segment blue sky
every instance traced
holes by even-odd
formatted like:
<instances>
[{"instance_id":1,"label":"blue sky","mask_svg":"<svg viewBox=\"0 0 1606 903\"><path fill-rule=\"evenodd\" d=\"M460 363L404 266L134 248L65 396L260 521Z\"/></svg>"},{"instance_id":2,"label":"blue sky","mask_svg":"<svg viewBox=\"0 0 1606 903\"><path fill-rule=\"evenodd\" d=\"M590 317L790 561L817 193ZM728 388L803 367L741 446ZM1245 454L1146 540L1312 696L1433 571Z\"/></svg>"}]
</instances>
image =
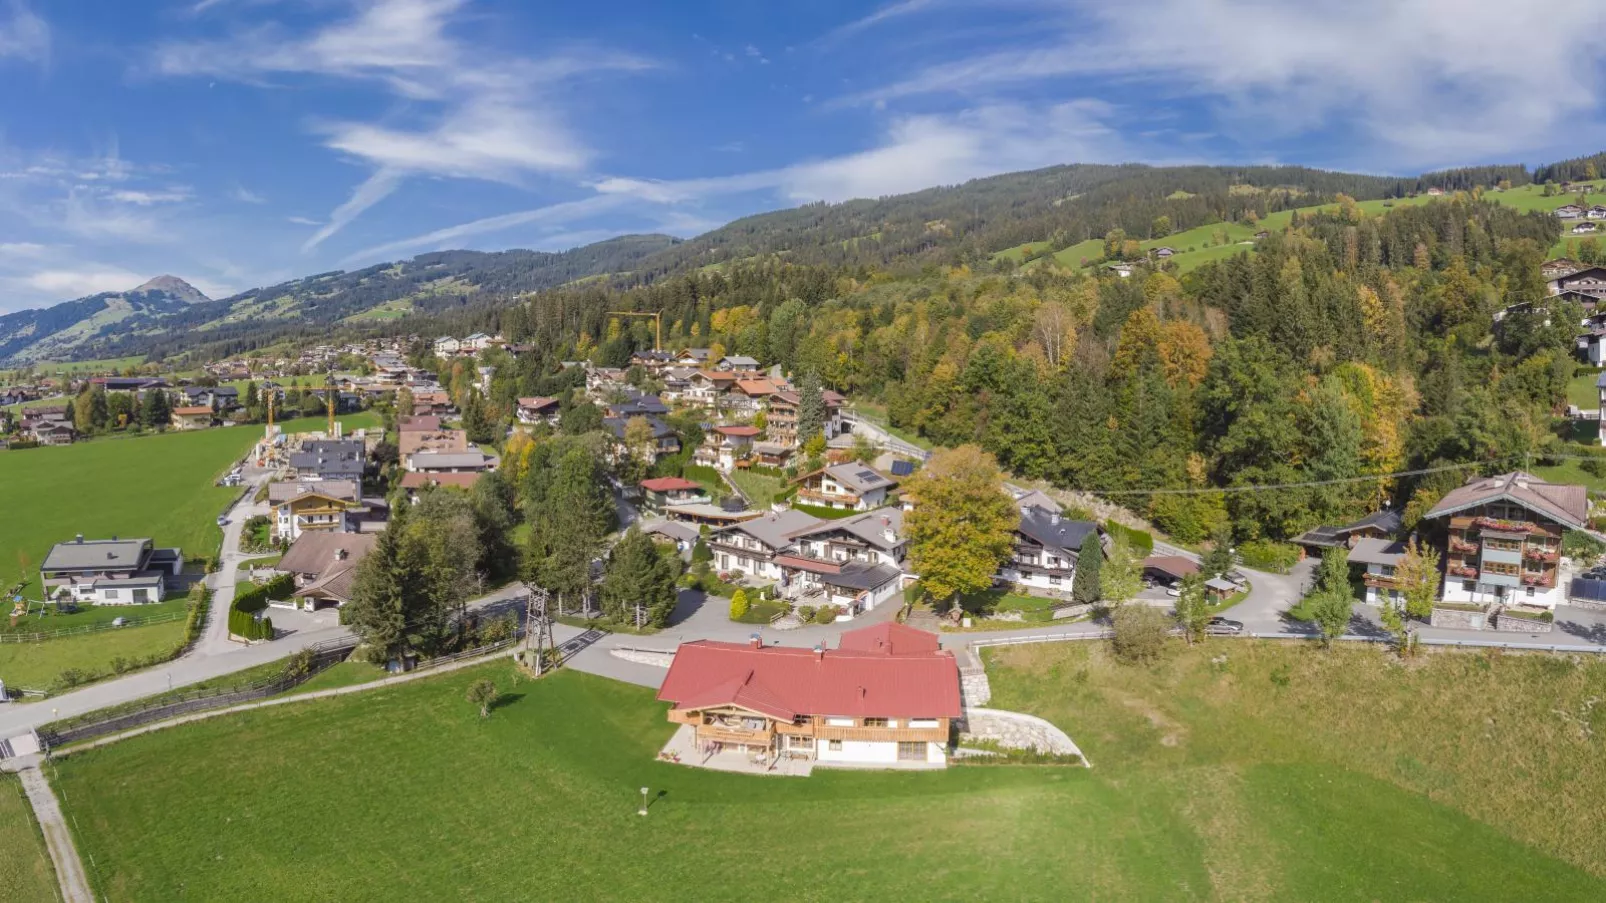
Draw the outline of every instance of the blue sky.
<instances>
[{"instance_id":1,"label":"blue sky","mask_svg":"<svg viewBox=\"0 0 1606 903\"><path fill-rule=\"evenodd\" d=\"M619 234L654 230L689 237L745 214L813 201L891 194L1007 171L1071 162L1285 162L1399 174L1471 162L1548 160L1606 148L1599 98L1606 2L1553 0L1530 12L1496 0L1152 0L1119 4L1060 0L904 0L884 3L618 0L606 5L508 0L0 0L0 312L128 287L168 271L217 296L289 278L453 247L562 249Z\"/></svg>"}]
</instances>

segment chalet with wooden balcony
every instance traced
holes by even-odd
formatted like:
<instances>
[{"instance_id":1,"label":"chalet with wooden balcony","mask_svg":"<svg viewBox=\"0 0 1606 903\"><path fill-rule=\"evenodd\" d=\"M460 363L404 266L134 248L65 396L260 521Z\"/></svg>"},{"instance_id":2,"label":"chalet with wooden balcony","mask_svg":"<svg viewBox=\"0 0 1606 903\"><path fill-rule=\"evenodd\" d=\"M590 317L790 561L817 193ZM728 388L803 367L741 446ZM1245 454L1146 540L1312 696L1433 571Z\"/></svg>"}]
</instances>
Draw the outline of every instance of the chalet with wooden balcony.
<instances>
[{"instance_id":1,"label":"chalet with wooden balcony","mask_svg":"<svg viewBox=\"0 0 1606 903\"><path fill-rule=\"evenodd\" d=\"M1403 594L1397 583L1396 571L1407 550L1405 543L1391 539L1367 537L1357 540L1350 550L1348 560L1352 567L1362 567L1362 581L1365 588L1365 602L1376 605L1386 600L1396 605L1403 604Z\"/></svg>"},{"instance_id":2,"label":"chalet with wooden balcony","mask_svg":"<svg viewBox=\"0 0 1606 903\"><path fill-rule=\"evenodd\" d=\"M757 427L740 425L720 425L705 431L703 442L694 453L694 462L701 465L730 470L737 461L746 459L751 456L754 443L761 431Z\"/></svg>"},{"instance_id":3,"label":"chalet with wooden balcony","mask_svg":"<svg viewBox=\"0 0 1606 903\"><path fill-rule=\"evenodd\" d=\"M1448 602L1483 604L1518 604L1552 608L1564 599L1565 591L1559 578L1560 544L1566 530L1585 528L1588 514L1588 497L1584 486L1549 483L1529 473L1514 472L1492 477L1477 477L1446 495L1424 518L1447 521L1447 539L1443 557L1445 572L1443 599Z\"/></svg>"},{"instance_id":4,"label":"chalet with wooden balcony","mask_svg":"<svg viewBox=\"0 0 1606 903\"><path fill-rule=\"evenodd\" d=\"M938 636L889 622L843 634L837 649L764 645L757 635L747 644L700 640L681 644L657 697L672 704L667 718L693 734L694 747L703 759L734 753L770 763L784 757L807 759L818 765L921 765L940 768L946 761L952 721L962 715L958 667L952 653L942 650Z\"/></svg>"},{"instance_id":5,"label":"chalet with wooden balcony","mask_svg":"<svg viewBox=\"0 0 1606 903\"><path fill-rule=\"evenodd\" d=\"M905 584L915 579L904 571L908 545L902 531L903 511L889 507L838 520L824 520L816 526L792 534L792 545L774 559L782 571L781 594L798 605L832 605L839 610L839 618L851 619L897 597Z\"/></svg>"},{"instance_id":6,"label":"chalet with wooden balcony","mask_svg":"<svg viewBox=\"0 0 1606 903\"><path fill-rule=\"evenodd\" d=\"M801 396L796 390L779 388L766 399L766 430L771 440L779 444L794 448L799 445L798 422L801 405ZM822 394L826 410L823 432L827 440L835 437L842 432L841 408L845 403L845 397L831 390L825 390Z\"/></svg>"},{"instance_id":7,"label":"chalet with wooden balcony","mask_svg":"<svg viewBox=\"0 0 1606 903\"><path fill-rule=\"evenodd\" d=\"M643 491L643 507L648 511L660 515L671 505L705 504L709 502L709 497L701 484L681 477L660 477L641 481L640 486Z\"/></svg>"},{"instance_id":8,"label":"chalet with wooden balcony","mask_svg":"<svg viewBox=\"0 0 1606 903\"><path fill-rule=\"evenodd\" d=\"M1000 569L997 579L1001 582L1042 590L1070 592L1082 544L1090 534L1099 536L1101 555L1105 550L1106 543L1099 525L1094 522L1064 518L1059 511L1029 505L1021 509L1021 519L1015 534L1015 544L1011 556Z\"/></svg>"},{"instance_id":9,"label":"chalet with wooden balcony","mask_svg":"<svg viewBox=\"0 0 1606 903\"><path fill-rule=\"evenodd\" d=\"M268 501L274 512L274 536L284 542L292 542L308 531L331 532L350 532L357 529L357 516L365 510L360 493L360 484L350 480L281 481L269 484Z\"/></svg>"},{"instance_id":10,"label":"chalet with wooden balcony","mask_svg":"<svg viewBox=\"0 0 1606 903\"><path fill-rule=\"evenodd\" d=\"M1390 509L1386 509L1369 514L1359 520L1343 526L1319 526L1294 538L1293 542L1305 549L1307 553L1318 557L1329 549L1338 548L1355 549L1361 541L1368 539L1385 540L1393 538L1401 531L1403 524L1400 514Z\"/></svg>"},{"instance_id":11,"label":"chalet with wooden balcony","mask_svg":"<svg viewBox=\"0 0 1606 903\"><path fill-rule=\"evenodd\" d=\"M707 539L717 571L741 573L759 579L779 582L785 575L776 560L777 556L792 549L794 536L819 525L821 520L798 510L787 510L744 521L712 532Z\"/></svg>"},{"instance_id":12,"label":"chalet with wooden balcony","mask_svg":"<svg viewBox=\"0 0 1606 903\"><path fill-rule=\"evenodd\" d=\"M884 506L888 500L888 493L897 486L897 482L867 466L852 461L828 466L798 478L797 501L804 504L839 509L866 511Z\"/></svg>"}]
</instances>

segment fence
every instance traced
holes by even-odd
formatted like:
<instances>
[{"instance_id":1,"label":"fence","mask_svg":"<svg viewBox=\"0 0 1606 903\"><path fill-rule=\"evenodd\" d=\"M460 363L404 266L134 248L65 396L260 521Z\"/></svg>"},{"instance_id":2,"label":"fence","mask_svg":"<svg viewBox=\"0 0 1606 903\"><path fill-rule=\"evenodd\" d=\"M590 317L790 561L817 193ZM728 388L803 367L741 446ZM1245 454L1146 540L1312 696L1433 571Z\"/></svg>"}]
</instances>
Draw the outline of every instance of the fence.
<instances>
[{"instance_id":1,"label":"fence","mask_svg":"<svg viewBox=\"0 0 1606 903\"><path fill-rule=\"evenodd\" d=\"M1606 645L1578 645L1478 639L1458 639L1423 637L1419 635L1416 642L1424 646L1440 646L1454 648L1499 648L1520 651L1536 651L1566 653L1606 654ZM980 639L967 644L972 648L1019 645L1037 643L1102 639L1113 637L1113 630L1105 629L1095 632L1083 633L1045 634ZM1272 639L1277 640L1311 640L1320 638L1318 633L1247 633L1217 636L1224 638ZM1392 643L1394 638L1386 636L1348 634L1336 637L1336 641L1366 643Z\"/></svg>"},{"instance_id":2,"label":"fence","mask_svg":"<svg viewBox=\"0 0 1606 903\"><path fill-rule=\"evenodd\" d=\"M84 625L80 627L63 628L52 631L29 633L0 633L0 644L11 643L39 642L71 636L85 635L112 630L118 630L167 623L188 618L188 612L173 612L161 615L154 615L143 618L130 618L120 625L109 623Z\"/></svg>"},{"instance_id":3,"label":"fence","mask_svg":"<svg viewBox=\"0 0 1606 903\"><path fill-rule=\"evenodd\" d=\"M311 666L301 675L274 677L249 686L164 694L145 705L122 711L98 720L75 724L72 720L46 725L39 730L40 739L49 747L90 739L178 716L260 699L293 689L334 664L345 659L358 644L355 636L326 641L306 647L312 656Z\"/></svg>"}]
</instances>

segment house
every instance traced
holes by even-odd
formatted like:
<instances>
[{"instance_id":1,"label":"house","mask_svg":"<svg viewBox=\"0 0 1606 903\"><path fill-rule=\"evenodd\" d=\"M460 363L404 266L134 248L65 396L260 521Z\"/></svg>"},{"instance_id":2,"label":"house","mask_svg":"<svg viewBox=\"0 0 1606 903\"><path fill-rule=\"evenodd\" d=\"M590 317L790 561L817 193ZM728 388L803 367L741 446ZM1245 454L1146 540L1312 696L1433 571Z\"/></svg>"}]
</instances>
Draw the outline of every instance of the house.
<instances>
[{"instance_id":1,"label":"house","mask_svg":"<svg viewBox=\"0 0 1606 903\"><path fill-rule=\"evenodd\" d=\"M907 581L903 566L907 556L907 543L902 533L903 512L895 508L885 508L838 520L828 520L792 535L792 546L774 559L781 570L781 594L795 603L819 606L829 604L839 609L839 618L849 619L873 609L890 599L897 598Z\"/></svg>"},{"instance_id":2,"label":"house","mask_svg":"<svg viewBox=\"0 0 1606 903\"><path fill-rule=\"evenodd\" d=\"M436 356L445 357L456 355L462 348L462 342L453 337L441 337L434 341L434 352Z\"/></svg>"},{"instance_id":3,"label":"house","mask_svg":"<svg viewBox=\"0 0 1606 903\"><path fill-rule=\"evenodd\" d=\"M301 480L272 483L268 484L268 501L274 512L274 537L282 541L296 541L305 531L350 532L357 530L356 516L362 505L360 482L332 479L328 480Z\"/></svg>"},{"instance_id":4,"label":"house","mask_svg":"<svg viewBox=\"0 0 1606 903\"><path fill-rule=\"evenodd\" d=\"M71 425L63 421L47 420L26 420L21 421L21 429L30 439L42 446L59 446L72 444L76 438L76 431Z\"/></svg>"},{"instance_id":5,"label":"house","mask_svg":"<svg viewBox=\"0 0 1606 903\"><path fill-rule=\"evenodd\" d=\"M692 379L698 371L686 368L671 367L661 371L659 378L663 386L662 396L671 401L679 402L685 400L692 386Z\"/></svg>"},{"instance_id":6,"label":"house","mask_svg":"<svg viewBox=\"0 0 1606 903\"><path fill-rule=\"evenodd\" d=\"M480 473L491 469L493 460L476 449L462 452L442 452L430 451L418 452L408 456L404 461L405 470L426 474Z\"/></svg>"},{"instance_id":7,"label":"house","mask_svg":"<svg viewBox=\"0 0 1606 903\"><path fill-rule=\"evenodd\" d=\"M715 567L722 572L737 572L762 580L779 582L784 575L775 558L793 547L793 535L820 525L821 520L798 510L786 510L751 519L717 530L709 535L708 544L714 555Z\"/></svg>"},{"instance_id":8,"label":"house","mask_svg":"<svg viewBox=\"0 0 1606 903\"><path fill-rule=\"evenodd\" d=\"M1348 559L1350 566L1363 566L1362 580L1365 588L1365 602L1377 606L1385 599L1396 605L1402 604L1403 595L1396 582L1396 570L1407 551L1407 545L1401 541L1385 538L1365 537L1357 540L1348 553Z\"/></svg>"},{"instance_id":9,"label":"house","mask_svg":"<svg viewBox=\"0 0 1606 903\"><path fill-rule=\"evenodd\" d=\"M665 514L675 521L688 524L705 525L715 529L727 527L763 517L763 512L747 509L742 500L734 497L727 497L721 504L699 503L672 504L666 507Z\"/></svg>"},{"instance_id":10,"label":"house","mask_svg":"<svg viewBox=\"0 0 1606 903\"><path fill-rule=\"evenodd\" d=\"M1556 208L1553 212L1559 219L1577 219L1584 215L1585 209L1575 204L1568 204Z\"/></svg>"},{"instance_id":11,"label":"house","mask_svg":"<svg viewBox=\"0 0 1606 903\"><path fill-rule=\"evenodd\" d=\"M798 424L801 407L801 395L795 390L777 390L767 399L766 432L770 440L779 444L794 448L799 446ZM823 432L827 441L843 433L841 410L846 400L844 396L826 389L822 394L826 409Z\"/></svg>"},{"instance_id":12,"label":"house","mask_svg":"<svg viewBox=\"0 0 1606 903\"><path fill-rule=\"evenodd\" d=\"M800 503L832 508L865 511L881 507L887 503L888 493L898 483L864 465L851 462L827 466L798 478L799 487L796 498Z\"/></svg>"},{"instance_id":13,"label":"house","mask_svg":"<svg viewBox=\"0 0 1606 903\"><path fill-rule=\"evenodd\" d=\"M772 442L754 442L751 451L753 458L760 464L768 467L783 468L788 466L795 453L794 449L783 444Z\"/></svg>"},{"instance_id":14,"label":"house","mask_svg":"<svg viewBox=\"0 0 1606 903\"><path fill-rule=\"evenodd\" d=\"M1561 541L1566 530L1585 528L1589 505L1585 486L1550 483L1528 473L1518 471L1492 477L1476 477L1445 495L1423 519L1447 521L1443 597L1446 602L1485 604L1521 604L1552 608L1565 597L1558 576Z\"/></svg>"},{"instance_id":15,"label":"house","mask_svg":"<svg viewBox=\"0 0 1606 903\"><path fill-rule=\"evenodd\" d=\"M309 532L296 539L275 568L291 574L296 588L292 597L301 608L310 611L331 607L339 607L350 601L358 566L379 540L376 533L356 533Z\"/></svg>"},{"instance_id":16,"label":"house","mask_svg":"<svg viewBox=\"0 0 1606 903\"><path fill-rule=\"evenodd\" d=\"M661 477L641 481L640 485L644 494L644 508L651 513L663 513L670 505L707 503L710 499L701 484L679 477Z\"/></svg>"},{"instance_id":17,"label":"house","mask_svg":"<svg viewBox=\"0 0 1606 903\"><path fill-rule=\"evenodd\" d=\"M1443 189L1438 187L1431 187L1426 190L1426 195L1432 197L1439 197L1444 195L1445 193Z\"/></svg>"},{"instance_id":18,"label":"house","mask_svg":"<svg viewBox=\"0 0 1606 903\"><path fill-rule=\"evenodd\" d=\"M209 428L213 425L214 409L208 405L174 407L171 412L171 426L177 430L192 430Z\"/></svg>"},{"instance_id":19,"label":"house","mask_svg":"<svg viewBox=\"0 0 1606 903\"><path fill-rule=\"evenodd\" d=\"M1000 568L997 579L1003 583L1050 591L1069 591L1072 586L1077 563L1083 542L1090 535L1098 536L1102 554L1105 541L1100 526L1094 522L1064 518L1059 512L1030 506L1022 508L1011 557Z\"/></svg>"},{"instance_id":20,"label":"house","mask_svg":"<svg viewBox=\"0 0 1606 903\"><path fill-rule=\"evenodd\" d=\"M404 430L399 432L397 444L398 458L404 465L404 469L413 469L405 466L407 461L415 455L423 453L460 453L473 451L465 430L437 429L430 430Z\"/></svg>"},{"instance_id":21,"label":"house","mask_svg":"<svg viewBox=\"0 0 1606 903\"><path fill-rule=\"evenodd\" d=\"M366 453L362 440L311 440L303 443L301 451L290 453L289 464L295 478L301 480L346 480L360 483L365 469Z\"/></svg>"},{"instance_id":22,"label":"house","mask_svg":"<svg viewBox=\"0 0 1606 903\"><path fill-rule=\"evenodd\" d=\"M606 416L626 418L637 416L663 416L669 414L669 408L659 397L635 392L627 392L625 400L608 404L605 408Z\"/></svg>"},{"instance_id":23,"label":"house","mask_svg":"<svg viewBox=\"0 0 1606 903\"><path fill-rule=\"evenodd\" d=\"M169 580L182 572L183 556L178 548L157 549L150 538L122 540L115 537L109 540L87 540L80 534L73 541L56 544L47 555L40 569L41 584L47 598L69 598L76 601L107 605L122 605L159 602L163 600Z\"/></svg>"},{"instance_id":24,"label":"house","mask_svg":"<svg viewBox=\"0 0 1606 903\"><path fill-rule=\"evenodd\" d=\"M631 418L615 417L604 417L602 426L615 438L613 453L616 459L625 452L625 439L628 425L632 420L641 419L651 428L651 446L645 459L654 464L658 459L676 454L681 450L680 438L675 430L654 416L640 416Z\"/></svg>"},{"instance_id":25,"label":"house","mask_svg":"<svg viewBox=\"0 0 1606 903\"><path fill-rule=\"evenodd\" d=\"M754 371L759 369L761 365L756 359L748 356L735 355L722 357L715 368L722 371Z\"/></svg>"},{"instance_id":26,"label":"house","mask_svg":"<svg viewBox=\"0 0 1606 903\"><path fill-rule=\"evenodd\" d=\"M1586 268L1586 265L1576 260L1568 258L1556 258L1544 262L1541 266L1541 275L1547 282Z\"/></svg>"},{"instance_id":27,"label":"house","mask_svg":"<svg viewBox=\"0 0 1606 903\"><path fill-rule=\"evenodd\" d=\"M1311 555L1319 556L1329 549L1344 547L1352 550L1362 538L1388 539L1397 535L1403 527L1402 517L1390 508L1372 513L1351 524L1340 526L1319 526L1296 537L1292 541L1303 548Z\"/></svg>"},{"instance_id":28,"label":"house","mask_svg":"<svg viewBox=\"0 0 1606 903\"><path fill-rule=\"evenodd\" d=\"M670 703L669 721L690 728L693 748L745 756L761 755L771 764L783 756L811 760L819 764L944 765L952 721L962 715L957 662L933 634L896 624L883 624L844 633L837 648L764 645L757 635L747 644L702 640L680 644L657 697Z\"/></svg>"},{"instance_id":29,"label":"house","mask_svg":"<svg viewBox=\"0 0 1606 903\"><path fill-rule=\"evenodd\" d=\"M520 423L531 425L540 423L555 424L561 415L559 399L547 397L519 397L517 401L516 417Z\"/></svg>"},{"instance_id":30,"label":"house","mask_svg":"<svg viewBox=\"0 0 1606 903\"><path fill-rule=\"evenodd\" d=\"M639 350L632 353L630 360L630 366L639 366L651 372L656 372L670 365L674 360L674 356L669 352L658 350Z\"/></svg>"},{"instance_id":31,"label":"house","mask_svg":"<svg viewBox=\"0 0 1606 903\"><path fill-rule=\"evenodd\" d=\"M1256 240L1262 240L1270 237L1270 232L1266 230L1262 230L1255 233L1254 238Z\"/></svg>"},{"instance_id":32,"label":"house","mask_svg":"<svg viewBox=\"0 0 1606 903\"><path fill-rule=\"evenodd\" d=\"M1573 234L1589 234L1597 232L1599 228L1598 224L1593 222L1583 222L1573 226L1570 231Z\"/></svg>"},{"instance_id":33,"label":"house","mask_svg":"<svg viewBox=\"0 0 1606 903\"><path fill-rule=\"evenodd\" d=\"M1148 556L1142 563L1142 570L1145 580L1172 586L1178 585L1184 578L1200 573L1200 565L1186 557L1178 556Z\"/></svg>"},{"instance_id":34,"label":"house","mask_svg":"<svg viewBox=\"0 0 1606 903\"><path fill-rule=\"evenodd\" d=\"M738 412L749 414L755 413L765 407L770 397L778 391L778 387L768 379L738 379L728 395L732 402L731 409Z\"/></svg>"},{"instance_id":35,"label":"house","mask_svg":"<svg viewBox=\"0 0 1606 903\"><path fill-rule=\"evenodd\" d=\"M586 385L587 391L596 397L603 397L613 392L622 390L628 386L628 378L625 370L614 368L589 368L586 373Z\"/></svg>"},{"instance_id":36,"label":"house","mask_svg":"<svg viewBox=\"0 0 1606 903\"><path fill-rule=\"evenodd\" d=\"M725 397L736 386L737 378L735 374L726 372L699 370L690 378L684 398L688 403L699 405L706 408L717 409L723 406Z\"/></svg>"},{"instance_id":37,"label":"house","mask_svg":"<svg viewBox=\"0 0 1606 903\"><path fill-rule=\"evenodd\" d=\"M185 405L192 407L206 406L215 411L219 412L239 406L239 392L235 387L227 386L206 387L202 386L189 386L180 390Z\"/></svg>"},{"instance_id":38,"label":"house","mask_svg":"<svg viewBox=\"0 0 1606 903\"><path fill-rule=\"evenodd\" d=\"M674 363L680 366L686 367L703 368L709 363L711 354L710 349L704 348L690 348L679 351L675 356Z\"/></svg>"},{"instance_id":39,"label":"house","mask_svg":"<svg viewBox=\"0 0 1606 903\"><path fill-rule=\"evenodd\" d=\"M475 333L462 340L461 350L466 353L479 353L487 350L495 345L502 344L503 340L483 333Z\"/></svg>"},{"instance_id":40,"label":"house","mask_svg":"<svg viewBox=\"0 0 1606 903\"><path fill-rule=\"evenodd\" d=\"M398 418L398 433L441 431L442 420L439 416L431 415L418 415L416 416L405 416Z\"/></svg>"},{"instance_id":41,"label":"house","mask_svg":"<svg viewBox=\"0 0 1606 903\"><path fill-rule=\"evenodd\" d=\"M736 461L745 459L750 455L755 440L761 430L752 426L714 426L705 433L704 440L694 454L695 462L706 466L713 466L728 470L735 466Z\"/></svg>"},{"instance_id":42,"label":"house","mask_svg":"<svg viewBox=\"0 0 1606 903\"><path fill-rule=\"evenodd\" d=\"M1167 246L1163 246L1158 248L1152 249L1151 254L1155 257L1161 259L1169 258L1173 256L1177 253L1175 249Z\"/></svg>"},{"instance_id":43,"label":"house","mask_svg":"<svg viewBox=\"0 0 1606 903\"><path fill-rule=\"evenodd\" d=\"M411 471L403 474L400 486L410 502L417 504L421 492L427 487L447 486L467 491L472 490L484 471L458 472L427 472Z\"/></svg>"},{"instance_id":44,"label":"house","mask_svg":"<svg viewBox=\"0 0 1606 903\"><path fill-rule=\"evenodd\" d=\"M423 414L440 416L449 415L455 411L449 395L443 391L420 391L414 393L414 409L411 413L415 415Z\"/></svg>"},{"instance_id":45,"label":"house","mask_svg":"<svg viewBox=\"0 0 1606 903\"><path fill-rule=\"evenodd\" d=\"M643 525L643 531L656 541L674 545L677 552L685 552L693 548L699 537L699 529L690 525L676 521L657 521Z\"/></svg>"},{"instance_id":46,"label":"house","mask_svg":"<svg viewBox=\"0 0 1606 903\"><path fill-rule=\"evenodd\" d=\"M1606 205L1595 204L1591 206L1586 212L1586 217L1590 219L1606 219Z\"/></svg>"},{"instance_id":47,"label":"house","mask_svg":"<svg viewBox=\"0 0 1606 903\"><path fill-rule=\"evenodd\" d=\"M166 389L171 386L165 379L153 377L96 377L89 380L90 384L101 388L108 392L118 391L140 393L153 389Z\"/></svg>"},{"instance_id":48,"label":"house","mask_svg":"<svg viewBox=\"0 0 1606 903\"><path fill-rule=\"evenodd\" d=\"M1106 269L1114 273L1122 278L1130 277L1137 268L1135 264L1124 262L1112 262L1104 265Z\"/></svg>"}]
</instances>

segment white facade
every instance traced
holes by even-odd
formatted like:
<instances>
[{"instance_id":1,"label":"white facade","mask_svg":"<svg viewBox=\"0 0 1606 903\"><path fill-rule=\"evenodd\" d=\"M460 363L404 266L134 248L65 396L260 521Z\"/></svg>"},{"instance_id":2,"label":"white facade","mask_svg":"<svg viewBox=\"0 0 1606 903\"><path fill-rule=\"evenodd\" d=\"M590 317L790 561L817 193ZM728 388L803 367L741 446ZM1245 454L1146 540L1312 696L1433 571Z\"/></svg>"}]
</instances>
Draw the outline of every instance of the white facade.
<instances>
[{"instance_id":1,"label":"white facade","mask_svg":"<svg viewBox=\"0 0 1606 903\"><path fill-rule=\"evenodd\" d=\"M919 758L900 758L899 743L890 741L863 741L818 739L814 741L816 748L816 761L823 765L838 763L846 765L894 765L901 761L913 761L939 765L946 761L945 750L941 744L928 742L920 743L924 748L924 756ZM888 725L897 721L893 718Z\"/></svg>"},{"instance_id":2,"label":"white facade","mask_svg":"<svg viewBox=\"0 0 1606 903\"><path fill-rule=\"evenodd\" d=\"M1558 570L1555 587L1526 586L1522 587L1502 587L1454 577L1446 577L1442 597L1444 602L1489 605L1499 602L1508 605L1524 605L1552 609L1566 601L1564 587L1567 583L1566 575Z\"/></svg>"},{"instance_id":3,"label":"white facade","mask_svg":"<svg viewBox=\"0 0 1606 903\"><path fill-rule=\"evenodd\" d=\"M1385 596L1396 606L1403 605L1404 599L1400 590L1392 588L1384 588L1368 585L1365 589L1365 603L1376 606L1381 605ZM1393 578L1395 571L1395 566L1370 563L1366 567L1366 574L1376 577Z\"/></svg>"},{"instance_id":4,"label":"white facade","mask_svg":"<svg viewBox=\"0 0 1606 903\"><path fill-rule=\"evenodd\" d=\"M149 581L108 579L75 582L70 593L75 601L100 605L134 605L161 602L164 598L164 582L160 579Z\"/></svg>"},{"instance_id":5,"label":"white facade","mask_svg":"<svg viewBox=\"0 0 1606 903\"><path fill-rule=\"evenodd\" d=\"M1074 575L1074 566L1068 565L1064 574L1049 574L1033 571L1021 571L1006 564L999 571L999 579L1008 584L1016 584L1032 588L1054 591L1069 591L1073 585Z\"/></svg>"}]
</instances>

